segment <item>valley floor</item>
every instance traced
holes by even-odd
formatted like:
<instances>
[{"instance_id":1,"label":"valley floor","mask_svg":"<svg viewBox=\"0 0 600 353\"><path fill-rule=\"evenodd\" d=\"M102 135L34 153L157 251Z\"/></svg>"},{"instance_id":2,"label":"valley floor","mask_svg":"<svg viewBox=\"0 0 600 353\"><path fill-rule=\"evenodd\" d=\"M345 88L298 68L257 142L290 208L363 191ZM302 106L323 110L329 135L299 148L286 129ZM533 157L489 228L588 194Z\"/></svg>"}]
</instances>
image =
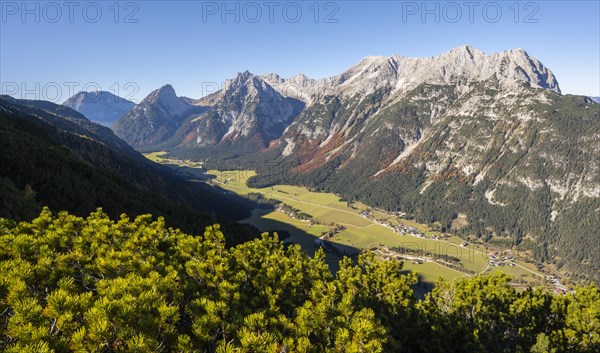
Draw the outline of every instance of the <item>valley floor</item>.
<instances>
[{"instance_id":1,"label":"valley floor","mask_svg":"<svg viewBox=\"0 0 600 353\"><path fill-rule=\"evenodd\" d=\"M367 248L384 259L397 258L404 261L404 269L418 273L425 287L430 286L440 278L447 280L483 273L502 272L511 275L515 286L546 285L557 291L565 291L569 289L559 283L557 278L541 273L534 264L526 262L517 252L484 244L468 243L458 237L440 233L425 225L380 210L376 210L357 202L350 203L340 200L339 196L329 193L315 192L303 187L286 185L277 185L266 188L249 188L245 182L256 173L249 170L225 171L211 170L205 173L210 181L231 192L241 195L260 193L266 198L276 199L282 203L311 216L313 221L301 220L277 208L273 210L255 209L251 217L240 222L252 224L261 231L284 231L290 235L283 241L300 245L311 256L324 241L331 246L327 254L327 261L333 271L337 270L339 260L345 255L351 256ZM189 169L199 168L200 164L162 159L159 152L148 156L152 160Z\"/></svg>"}]
</instances>

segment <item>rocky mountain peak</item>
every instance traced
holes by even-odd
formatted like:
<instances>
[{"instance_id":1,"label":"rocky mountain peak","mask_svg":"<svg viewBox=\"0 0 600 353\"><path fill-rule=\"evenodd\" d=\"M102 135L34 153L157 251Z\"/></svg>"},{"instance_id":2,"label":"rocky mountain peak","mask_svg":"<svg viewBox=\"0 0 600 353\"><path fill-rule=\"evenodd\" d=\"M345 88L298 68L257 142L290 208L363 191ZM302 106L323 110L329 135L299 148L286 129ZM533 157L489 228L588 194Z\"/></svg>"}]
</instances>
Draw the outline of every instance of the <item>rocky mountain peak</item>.
<instances>
[{"instance_id":1,"label":"rocky mountain peak","mask_svg":"<svg viewBox=\"0 0 600 353\"><path fill-rule=\"evenodd\" d=\"M226 88L230 86L237 86L244 85L248 80L253 78L254 76L252 73L246 70L247 71L240 72L233 78L228 80L224 83Z\"/></svg>"},{"instance_id":2,"label":"rocky mountain peak","mask_svg":"<svg viewBox=\"0 0 600 353\"><path fill-rule=\"evenodd\" d=\"M259 76L263 79L268 82L282 82L285 80L278 75L279 74L273 73L268 73L270 74L266 74Z\"/></svg>"},{"instance_id":3,"label":"rocky mountain peak","mask_svg":"<svg viewBox=\"0 0 600 353\"><path fill-rule=\"evenodd\" d=\"M471 60L476 60L481 59L485 57L485 53L480 50L469 45L463 45L452 49L441 55L446 56L465 57Z\"/></svg>"},{"instance_id":4,"label":"rocky mountain peak","mask_svg":"<svg viewBox=\"0 0 600 353\"><path fill-rule=\"evenodd\" d=\"M186 100L182 98L177 96L175 90L170 84L166 84L160 88L151 92L140 104L140 106L154 105L158 104L171 113L175 114L179 114L190 108L190 104Z\"/></svg>"},{"instance_id":5,"label":"rocky mountain peak","mask_svg":"<svg viewBox=\"0 0 600 353\"><path fill-rule=\"evenodd\" d=\"M332 79L318 79L320 80L313 79L303 74L298 74L286 79L287 78L282 78L276 74L267 74L260 77L283 96L298 99L306 103L310 103L315 95L327 89L329 85L328 83Z\"/></svg>"},{"instance_id":6,"label":"rocky mountain peak","mask_svg":"<svg viewBox=\"0 0 600 353\"><path fill-rule=\"evenodd\" d=\"M144 100L171 99L175 98L177 97L176 93L174 89L170 84L165 84L167 85L164 85L158 89L151 92Z\"/></svg>"},{"instance_id":7,"label":"rocky mountain peak","mask_svg":"<svg viewBox=\"0 0 600 353\"><path fill-rule=\"evenodd\" d=\"M222 94L225 96L232 95L245 95L249 90L253 90L257 87L263 86L261 81L254 75L248 71L244 71L237 74L234 78L230 79L225 82L224 87Z\"/></svg>"},{"instance_id":8,"label":"rocky mountain peak","mask_svg":"<svg viewBox=\"0 0 600 353\"><path fill-rule=\"evenodd\" d=\"M123 116L113 124L113 129L118 136L133 146L147 146L163 142L172 136L172 135L179 127L190 111L194 109L194 106L190 104L186 98L178 97L172 86L167 84L158 89L151 92L148 96L143 99L141 103Z\"/></svg>"},{"instance_id":9,"label":"rocky mountain peak","mask_svg":"<svg viewBox=\"0 0 600 353\"><path fill-rule=\"evenodd\" d=\"M187 148L200 148L219 149L225 146L238 146L230 148L233 152L237 147L246 153L253 152L266 148L271 141L280 137L284 130L300 112L304 105L295 99L283 95L271 86L269 82L280 83L285 82L278 75L272 75L257 76L245 70L227 81L222 90L211 97L210 109L203 113L190 119L182 129L185 133L183 138L184 144Z\"/></svg>"}]
</instances>

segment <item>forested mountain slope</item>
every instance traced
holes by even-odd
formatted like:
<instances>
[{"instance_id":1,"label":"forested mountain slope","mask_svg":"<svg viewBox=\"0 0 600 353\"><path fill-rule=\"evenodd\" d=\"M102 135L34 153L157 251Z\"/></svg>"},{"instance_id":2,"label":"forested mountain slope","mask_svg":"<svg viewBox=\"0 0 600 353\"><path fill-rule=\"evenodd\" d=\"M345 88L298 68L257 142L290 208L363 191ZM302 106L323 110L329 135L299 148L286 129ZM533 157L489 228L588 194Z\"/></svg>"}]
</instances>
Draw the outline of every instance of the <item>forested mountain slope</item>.
<instances>
[{"instance_id":1,"label":"forested mountain slope","mask_svg":"<svg viewBox=\"0 0 600 353\"><path fill-rule=\"evenodd\" d=\"M563 271L577 277L600 280L600 172L600 106L586 97L564 96L524 84L508 89L494 79L470 85L469 93L459 95L452 86L424 84L389 104L382 104L386 91L342 101L335 97L306 109L287 130L278 146L262 155L241 162L256 166L260 173L252 182L257 185L287 182L307 185L342 194L353 200L360 200L377 207L408 212L421 222L438 223L441 230L488 239L493 236L505 238L508 245L531 251L537 261L552 262ZM454 222L461 214L462 221L459 226Z\"/></svg>"},{"instance_id":2,"label":"forested mountain slope","mask_svg":"<svg viewBox=\"0 0 600 353\"><path fill-rule=\"evenodd\" d=\"M225 195L222 190L203 184L186 182L178 178L167 169L149 161L115 136L109 129L91 122L73 110L47 102L20 101L3 96L0 100L0 188L0 216L18 220L29 219L39 212L42 205L50 206L54 210L67 210L76 214L86 214L101 206L113 217L118 217L121 213L140 214L151 211L166 217L175 225L191 231L198 231L218 217L228 226L239 228L221 217L240 219L248 216L252 205L231 195Z\"/></svg>"}]
</instances>

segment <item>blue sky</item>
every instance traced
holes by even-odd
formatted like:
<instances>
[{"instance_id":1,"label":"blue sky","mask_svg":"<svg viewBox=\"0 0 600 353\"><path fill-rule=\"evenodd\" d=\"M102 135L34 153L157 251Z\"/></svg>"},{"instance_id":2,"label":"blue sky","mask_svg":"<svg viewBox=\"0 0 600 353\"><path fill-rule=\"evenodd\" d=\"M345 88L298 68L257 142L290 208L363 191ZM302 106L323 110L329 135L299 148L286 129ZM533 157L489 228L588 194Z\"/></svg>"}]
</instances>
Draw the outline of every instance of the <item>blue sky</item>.
<instances>
[{"instance_id":1,"label":"blue sky","mask_svg":"<svg viewBox=\"0 0 600 353\"><path fill-rule=\"evenodd\" d=\"M68 98L70 90L101 88L138 101L152 90L170 82L179 94L196 98L210 91L214 86L244 70L259 74L274 72L286 77L301 73L317 78L339 74L365 56L374 55L432 56L464 44L469 44L488 53L522 47L554 72L564 93L600 96L600 1L381 1L295 1L269 2L255 1L120 1L73 2L59 1L12 1L0 0L0 77L2 93L12 93L15 97L61 101Z\"/></svg>"}]
</instances>

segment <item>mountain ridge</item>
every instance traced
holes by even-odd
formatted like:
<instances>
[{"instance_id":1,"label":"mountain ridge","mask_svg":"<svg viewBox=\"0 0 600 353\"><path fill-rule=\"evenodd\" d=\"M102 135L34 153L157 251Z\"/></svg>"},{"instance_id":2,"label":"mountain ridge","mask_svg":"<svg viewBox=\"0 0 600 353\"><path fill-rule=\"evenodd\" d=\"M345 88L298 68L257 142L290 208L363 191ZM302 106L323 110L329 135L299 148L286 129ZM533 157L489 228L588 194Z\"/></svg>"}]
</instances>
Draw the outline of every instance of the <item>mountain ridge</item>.
<instances>
[{"instance_id":1,"label":"mountain ridge","mask_svg":"<svg viewBox=\"0 0 600 353\"><path fill-rule=\"evenodd\" d=\"M156 138L148 137L149 142L142 145L165 146L169 148L195 149L203 156L202 150L221 144L224 136L239 135L242 125L256 119L253 115L244 114L230 104L223 104L224 100L240 103L242 108L250 105L244 104L235 88L252 76L252 82L261 81L267 98L254 95L253 102L272 100L275 95L269 89L284 97L298 100L294 105L303 104L302 111L330 96L335 96L342 100L354 99L358 96L367 96L380 92L380 98L389 103L401 98L421 84L454 85L460 94L468 94L469 84L495 78L510 90L524 83L536 88L540 88L560 93L559 85L552 72L522 49L514 49L487 55L471 46L465 45L448 51L437 56L424 58L411 58L395 55L387 57L371 56L364 58L341 74L327 78L313 79L301 74L285 79L276 74L255 75L247 71L239 73L234 78L226 80L221 90L200 99L185 101L205 110L198 114L187 114L187 118L180 117L177 124L164 123L158 129ZM279 140L280 132L256 138L240 152L233 155L256 153L260 144L270 146ZM286 115L280 105L279 109L266 114L271 121ZM294 116L281 118L284 131L296 120ZM119 135L127 140L128 135L136 134L115 126ZM139 141L128 140L135 146L140 146ZM127 115L121 121L136 119ZM206 114L213 114L211 119L206 119ZM204 120L203 125L192 124ZM233 127L238 133L229 130ZM190 126L196 125L196 131ZM144 101L150 99L151 93Z\"/></svg>"},{"instance_id":2,"label":"mountain ridge","mask_svg":"<svg viewBox=\"0 0 600 353\"><path fill-rule=\"evenodd\" d=\"M450 50L437 56L417 58L407 57L397 55L387 56L367 56L339 75L318 79L312 79L300 74L285 80L276 74L269 74L261 76L275 88L296 98L301 97L309 101L312 95L343 94L350 97L358 93L369 94L385 86L390 86L393 90L405 92L423 83L447 84L457 77L462 77L463 72L453 71L453 68L463 68L468 62L472 67L466 72L470 81L484 81L495 74L499 75L507 81L516 80L529 82L535 86L552 90L561 93L558 83L553 73L536 59L532 57L523 49L515 49L494 53L487 55L481 51L470 46L466 45ZM360 78L358 86L351 84ZM364 90L366 80L367 86Z\"/></svg>"}]
</instances>

